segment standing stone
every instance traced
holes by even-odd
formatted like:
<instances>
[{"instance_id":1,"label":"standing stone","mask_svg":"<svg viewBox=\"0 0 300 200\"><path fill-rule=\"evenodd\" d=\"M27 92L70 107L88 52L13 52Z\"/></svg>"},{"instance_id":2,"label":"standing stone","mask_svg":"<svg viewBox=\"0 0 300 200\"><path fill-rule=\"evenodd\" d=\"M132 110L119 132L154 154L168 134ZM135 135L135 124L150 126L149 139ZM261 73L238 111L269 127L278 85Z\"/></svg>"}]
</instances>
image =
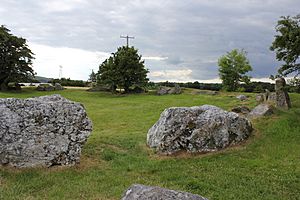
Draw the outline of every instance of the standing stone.
<instances>
[{"instance_id":1,"label":"standing stone","mask_svg":"<svg viewBox=\"0 0 300 200\"><path fill-rule=\"evenodd\" d=\"M73 165L80 161L81 148L86 141L92 130L92 126L91 122L88 118L84 107L79 103L73 102L66 99L59 95L52 95L33 98L23 99L10 98L6 99L0 99L0 164L18 167L27 167L44 166L48 167L54 165Z\"/></svg>"},{"instance_id":2,"label":"standing stone","mask_svg":"<svg viewBox=\"0 0 300 200\"><path fill-rule=\"evenodd\" d=\"M287 109L291 108L291 104L290 99L288 93L286 89L286 83L284 78L277 78L275 82L276 101L276 105L278 108L282 108Z\"/></svg>"},{"instance_id":3,"label":"standing stone","mask_svg":"<svg viewBox=\"0 0 300 200\"><path fill-rule=\"evenodd\" d=\"M147 186L143 185L142 185L137 184L133 185L126 191L121 200L209 200L201 196L190 193L185 192L166 189L164 188Z\"/></svg>"},{"instance_id":4,"label":"standing stone","mask_svg":"<svg viewBox=\"0 0 300 200\"><path fill-rule=\"evenodd\" d=\"M172 154L182 150L189 152L207 152L214 151L225 148L232 144L237 144L249 137L252 130L251 122L247 119L233 112L227 112L215 106L207 105L202 106L186 107L175 107L169 108L162 112L160 118L149 130L147 136L147 143L151 148L155 148L159 153L168 154Z\"/></svg>"}]
</instances>

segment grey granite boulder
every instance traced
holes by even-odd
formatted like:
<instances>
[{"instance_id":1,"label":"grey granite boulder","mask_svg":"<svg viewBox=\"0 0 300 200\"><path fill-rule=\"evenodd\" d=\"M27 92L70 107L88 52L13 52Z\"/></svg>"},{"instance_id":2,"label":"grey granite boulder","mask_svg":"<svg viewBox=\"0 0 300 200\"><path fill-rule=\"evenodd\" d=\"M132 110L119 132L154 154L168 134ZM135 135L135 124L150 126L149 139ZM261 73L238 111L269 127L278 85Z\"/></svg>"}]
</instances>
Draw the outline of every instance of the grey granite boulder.
<instances>
[{"instance_id":1,"label":"grey granite boulder","mask_svg":"<svg viewBox=\"0 0 300 200\"><path fill-rule=\"evenodd\" d=\"M174 94L180 94L182 92L180 86L177 84L176 83L174 87L170 87L160 86L157 91L158 96L159 95Z\"/></svg>"},{"instance_id":2,"label":"grey granite boulder","mask_svg":"<svg viewBox=\"0 0 300 200\"><path fill-rule=\"evenodd\" d=\"M255 118L269 115L273 114L274 110L273 106L268 104L260 104L254 108L248 115L249 118Z\"/></svg>"},{"instance_id":3,"label":"grey granite boulder","mask_svg":"<svg viewBox=\"0 0 300 200\"><path fill-rule=\"evenodd\" d=\"M233 112L227 112L215 106L207 105L202 106L188 107L174 107L166 109L161 113L160 118L149 130L147 136L147 143L151 148L155 148L159 153L168 154L172 154L182 150L189 152L207 152L214 151L225 148L232 144L237 144L249 137L252 131L252 126L249 120Z\"/></svg>"},{"instance_id":4,"label":"grey granite boulder","mask_svg":"<svg viewBox=\"0 0 300 200\"><path fill-rule=\"evenodd\" d=\"M134 184L136 185L133 185L126 191L121 200L209 200L201 196L185 192L172 190L167 189L158 187L154 187L142 185Z\"/></svg>"},{"instance_id":5,"label":"grey granite boulder","mask_svg":"<svg viewBox=\"0 0 300 200\"><path fill-rule=\"evenodd\" d=\"M92 130L92 126L91 122L88 118L84 107L79 103L73 102L66 99L59 95L52 95L26 99L18 99L14 98L0 99L0 164L18 167L29 167L42 166L46 167L54 165L72 165L79 162L82 146L86 141Z\"/></svg>"},{"instance_id":6,"label":"grey granite boulder","mask_svg":"<svg viewBox=\"0 0 300 200\"><path fill-rule=\"evenodd\" d=\"M39 84L37 88L36 89L36 90L41 91L54 91L55 89L55 88L52 84L48 84L44 83L43 84Z\"/></svg>"},{"instance_id":7,"label":"grey granite boulder","mask_svg":"<svg viewBox=\"0 0 300 200\"><path fill-rule=\"evenodd\" d=\"M55 83L54 88L55 86L55 90L64 90L64 87L59 83Z\"/></svg>"}]
</instances>

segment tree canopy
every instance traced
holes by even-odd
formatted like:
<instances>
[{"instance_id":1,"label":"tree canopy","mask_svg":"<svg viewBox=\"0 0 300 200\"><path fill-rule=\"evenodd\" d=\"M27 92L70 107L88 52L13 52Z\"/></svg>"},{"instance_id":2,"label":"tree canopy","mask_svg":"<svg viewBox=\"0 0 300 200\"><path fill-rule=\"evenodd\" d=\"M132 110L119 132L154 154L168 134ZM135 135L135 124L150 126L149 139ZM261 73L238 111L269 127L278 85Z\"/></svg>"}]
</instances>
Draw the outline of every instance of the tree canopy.
<instances>
[{"instance_id":1,"label":"tree canopy","mask_svg":"<svg viewBox=\"0 0 300 200\"><path fill-rule=\"evenodd\" d=\"M144 66L144 62L141 58L141 55L138 55L138 51L133 47L124 46L118 48L117 52L112 54L112 56L107 59L99 66L98 77L98 83L102 84L106 84L110 86L113 92L118 87L125 89L125 93L129 93L130 87L136 86L140 87L144 87L148 81L147 75L148 71Z\"/></svg>"},{"instance_id":2,"label":"tree canopy","mask_svg":"<svg viewBox=\"0 0 300 200\"><path fill-rule=\"evenodd\" d=\"M34 71L31 67L32 63L32 59L34 59L32 51L28 47L24 38L18 37L11 34L9 29L2 25L0 28L0 90L8 90L8 82L17 82L24 81L30 78L34 75Z\"/></svg>"},{"instance_id":3,"label":"tree canopy","mask_svg":"<svg viewBox=\"0 0 300 200\"><path fill-rule=\"evenodd\" d=\"M223 88L228 91L236 91L239 87L240 82L249 83L250 81L250 76L245 75L247 72L252 71L252 67L250 65L249 61L246 56L246 51L242 50L235 49L219 58L218 62L219 68L219 74L221 81L222 79Z\"/></svg>"},{"instance_id":4,"label":"tree canopy","mask_svg":"<svg viewBox=\"0 0 300 200\"><path fill-rule=\"evenodd\" d=\"M300 65L299 61L300 51L300 14L294 17L286 16L282 16L280 20L277 23L276 30L279 34L275 36L275 38L270 49L271 50L276 52L276 57L279 61L283 61L285 63L279 68L278 73L281 75L285 76L289 74L295 73L295 76L298 76L300 73Z\"/></svg>"}]
</instances>

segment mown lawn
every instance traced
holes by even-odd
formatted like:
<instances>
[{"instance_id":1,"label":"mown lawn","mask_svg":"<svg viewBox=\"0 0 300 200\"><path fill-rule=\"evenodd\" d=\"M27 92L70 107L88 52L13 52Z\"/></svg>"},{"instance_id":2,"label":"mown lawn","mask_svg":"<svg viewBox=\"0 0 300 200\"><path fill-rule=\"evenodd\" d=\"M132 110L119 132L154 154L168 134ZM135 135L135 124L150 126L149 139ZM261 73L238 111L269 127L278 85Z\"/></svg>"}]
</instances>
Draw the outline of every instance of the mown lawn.
<instances>
[{"instance_id":1,"label":"mown lawn","mask_svg":"<svg viewBox=\"0 0 300 200\"><path fill-rule=\"evenodd\" d=\"M228 93L215 96L201 95L192 95L189 90L180 95L158 96L150 94L134 95L114 95L103 93L91 93L81 90L69 89L64 91L56 92L69 99L83 103L93 123L93 132L84 147L80 165L70 167L54 167L46 169L15 169L7 167L0 167L0 199L119 199L127 188L134 183L153 185L196 193L211 199L300 199L300 94L291 94L293 107L290 111L278 111L271 117L262 118L254 122L255 133L245 144L218 153L199 155L158 156L146 146L146 135L148 130L158 119L160 114L165 108L173 106L190 106L208 104L216 105L227 110L236 105L246 104L251 107L255 106L254 94L246 94L253 96L252 100L245 102L241 102L236 99L234 93ZM55 92L39 92L28 89L20 93L0 93L0 98L13 97L23 98L50 94Z\"/></svg>"}]
</instances>

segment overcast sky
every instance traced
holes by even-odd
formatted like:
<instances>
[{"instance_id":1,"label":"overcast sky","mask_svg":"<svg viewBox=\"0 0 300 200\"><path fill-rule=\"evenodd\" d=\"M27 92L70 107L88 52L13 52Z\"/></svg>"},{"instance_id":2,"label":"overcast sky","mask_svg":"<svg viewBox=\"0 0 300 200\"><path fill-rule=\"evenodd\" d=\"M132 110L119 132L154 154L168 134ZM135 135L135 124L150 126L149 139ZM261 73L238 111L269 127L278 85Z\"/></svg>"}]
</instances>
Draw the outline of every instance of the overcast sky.
<instances>
[{"instance_id":1,"label":"overcast sky","mask_svg":"<svg viewBox=\"0 0 300 200\"><path fill-rule=\"evenodd\" d=\"M234 48L245 49L248 53L248 57L253 68L251 75L256 78L264 78L275 73L279 65L275 58L274 52L270 52L269 48L274 38L276 24L280 16L300 14L300 0L174 0L129 0L125 1L117 0L42 0L0 0L0 24L6 25L15 35L21 36L27 39L30 47L35 54L34 69L39 76L54 77L59 77L59 65L63 66L62 77L86 80L92 69L97 72L99 64L120 46L127 44L124 39L120 39L120 35L127 35L134 36L135 40L130 40L130 45L137 47L145 60L146 66L150 71L149 78L153 81L167 80L172 81L209 81L218 79L218 69L217 62L218 58Z\"/></svg>"}]
</instances>

